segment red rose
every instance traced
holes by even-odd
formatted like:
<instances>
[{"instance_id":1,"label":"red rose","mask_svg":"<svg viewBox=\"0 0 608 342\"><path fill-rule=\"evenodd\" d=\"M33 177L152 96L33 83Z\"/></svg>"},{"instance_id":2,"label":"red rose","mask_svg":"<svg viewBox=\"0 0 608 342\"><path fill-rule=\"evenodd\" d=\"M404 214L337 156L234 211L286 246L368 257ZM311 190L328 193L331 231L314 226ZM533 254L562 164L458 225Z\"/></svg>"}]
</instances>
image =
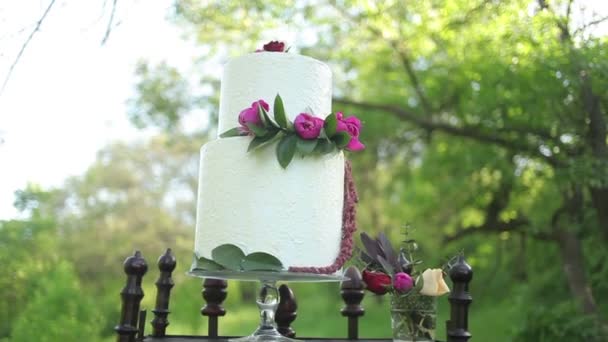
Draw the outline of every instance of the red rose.
<instances>
[{"instance_id":1,"label":"red rose","mask_svg":"<svg viewBox=\"0 0 608 342\"><path fill-rule=\"evenodd\" d=\"M362 274L363 281L366 283L368 290L376 294L381 295L385 294L388 290L388 289L392 282L390 276L384 273L380 272L372 272L364 270Z\"/></svg>"},{"instance_id":2,"label":"red rose","mask_svg":"<svg viewBox=\"0 0 608 342\"><path fill-rule=\"evenodd\" d=\"M284 42L276 41L272 41L262 46L264 51L279 52L283 52L285 47L285 46Z\"/></svg>"}]
</instances>

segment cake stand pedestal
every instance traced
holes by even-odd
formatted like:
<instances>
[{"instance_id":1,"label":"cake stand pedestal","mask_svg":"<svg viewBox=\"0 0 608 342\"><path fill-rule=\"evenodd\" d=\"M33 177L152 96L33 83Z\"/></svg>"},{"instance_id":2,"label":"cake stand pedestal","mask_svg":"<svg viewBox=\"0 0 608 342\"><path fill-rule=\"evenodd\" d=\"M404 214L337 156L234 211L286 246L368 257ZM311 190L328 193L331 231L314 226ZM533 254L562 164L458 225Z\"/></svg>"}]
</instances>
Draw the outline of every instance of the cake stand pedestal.
<instances>
[{"instance_id":1,"label":"cake stand pedestal","mask_svg":"<svg viewBox=\"0 0 608 342\"><path fill-rule=\"evenodd\" d=\"M278 281L291 282L337 282L347 280L342 274L333 274L329 275L321 274L281 272L247 271L242 272L232 271L209 271L198 269L194 269L188 272L188 275L205 278L228 280L255 281L260 283L260 290L256 302L260 312L260 324L256 330L250 335L245 337L229 340L232 342L294 342L299 340L289 338L282 335L278 332L274 318L279 301L279 294L277 284Z\"/></svg>"}]
</instances>

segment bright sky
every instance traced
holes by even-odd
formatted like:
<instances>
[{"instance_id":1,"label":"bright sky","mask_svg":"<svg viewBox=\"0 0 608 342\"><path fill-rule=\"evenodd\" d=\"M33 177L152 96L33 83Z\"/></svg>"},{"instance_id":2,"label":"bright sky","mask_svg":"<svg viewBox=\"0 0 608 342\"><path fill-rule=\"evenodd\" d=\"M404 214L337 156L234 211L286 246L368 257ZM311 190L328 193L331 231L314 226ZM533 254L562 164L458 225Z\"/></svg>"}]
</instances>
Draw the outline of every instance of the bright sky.
<instances>
[{"instance_id":1,"label":"bright sky","mask_svg":"<svg viewBox=\"0 0 608 342\"><path fill-rule=\"evenodd\" d=\"M143 134L132 127L127 119L126 101L133 93L135 63L141 58L154 61L167 60L173 65L190 65L195 53L194 45L180 39L181 31L166 21L166 15L170 13L172 0L142 1L124 0L118 2L113 29L105 45L101 45L109 19L112 1L96 0L57 0L15 68L4 93L0 95L0 157L0 220L14 217L16 213L12 206L15 190L23 188L29 181L45 186L59 186L67 176L81 174L95 160L96 152L110 141L140 139ZM23 43L48 5L48 0L0 1L0 86Z\"/></svg>"},{"instance_id":2,"label":"bright sky","mask_svg":"<svg viewBox=\"0 0 608 342\"><path fill-rule=\"evenodd\" d=\"M112 0L56 0L56 3L20 59L0 100L0 220L15 217L17 213L12 206L15 190L24 188L29 181L46 187L59 186L68 176L82 174L94 160L98 150L112 141L139 139L145 134L131 127L127 119L126 100L133 95L134 65L141 58L153 61L167 60L171 65L187 69L191 64L191 59L197 55L195 46L180 39L182 32L167 21L166 17L171 9L173 0L119 0L115 17L115 25L106 44L101 44L110 15ZM21 46L51 0L0 0L0 87ZM577 4L584 4L605 16L608 12L608 0L579 0ZM603 34L608 33L608 24L598 29Z\"/></svg>"}]
</instances>

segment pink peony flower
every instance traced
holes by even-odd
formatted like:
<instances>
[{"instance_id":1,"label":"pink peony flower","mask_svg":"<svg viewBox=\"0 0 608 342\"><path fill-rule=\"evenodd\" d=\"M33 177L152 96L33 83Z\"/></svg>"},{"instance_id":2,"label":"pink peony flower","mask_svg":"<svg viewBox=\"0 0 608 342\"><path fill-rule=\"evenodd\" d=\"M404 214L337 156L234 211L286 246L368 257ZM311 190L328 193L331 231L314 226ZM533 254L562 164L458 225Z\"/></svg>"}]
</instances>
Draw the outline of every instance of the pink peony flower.
<instances>
[{"instance_id":1,"label":"pink peony flower","mask_svg":"<svg viewBox=\"0 0 608 342\"><path fill-rule=\"evenodd\" d=\"M285 47L285 46L284 42L276 41L272 41L262 46L264 51L277 52L283 52Z\"/></svg>"},{"instance_id":2,"label":"pink peony flower","mask_svg":"<svg viewBox=\"0 0 608 342\"><path fill-rule=\"evenodd\" d=\"M352 151L359 151L364 149L366 147L359 140L359 136L361 128L361 121L353 115L345 119L342 112L336 112L337 121L336 132L341 132L343 131L348 132L351 138L345 149Z\"/></svg>"},{"instance_id":3,"label":"pink peony flower","mask_svg":"<svg viewBox=\"0 0 608 342\"><path fill-rule=\"evenodd\" d=\"M408 291L413 288L413 280L410 275L406 274L408 273L399 272L394 275L393 280L393 285L395 289L399 292L403 293Z\"/></svg>"},{"instance_id":4,"label":"pink peony flower","mask_svg":"<svg viewBox=\"0 0 608 342\"><path fill-rule=\"evenodd\" d=\"M301 113L294 119L294 127L297 134L302 138L308 140L312 140L318 138L322 129L324 125L324 120L320 118L311 115L307 113Z\"/></svg>"},{"instance_id":5,"label":"pink peony flower","mask_svg":"<svg viewBox=\"0 0 608 342\"><path fill-rule=\"evenodd\" d=\"M391 284L391 278L387 274L380 272L373 272L365 270L362 273L362 278L366 285L368 290L376 294L381 295L385 294L388 290L388 288Z\"/></svg>"},{"instance_id":6,"label":"pink peony flower","mask_svg":"<svg viewBox=\"0 0 608 342\"><path fill-rule=\"evenodd\" d=\"M267 111L269 110L269 105L264 101L260 99L260 100L252 103L251 107L245 109L241 111L239 115L238 120L241 126L241 131L248 133L251 133L247 125L248 124L253 124L258 126L262 126L262 121L259 114L259 104Z\"/></svg>"}]
</instances>

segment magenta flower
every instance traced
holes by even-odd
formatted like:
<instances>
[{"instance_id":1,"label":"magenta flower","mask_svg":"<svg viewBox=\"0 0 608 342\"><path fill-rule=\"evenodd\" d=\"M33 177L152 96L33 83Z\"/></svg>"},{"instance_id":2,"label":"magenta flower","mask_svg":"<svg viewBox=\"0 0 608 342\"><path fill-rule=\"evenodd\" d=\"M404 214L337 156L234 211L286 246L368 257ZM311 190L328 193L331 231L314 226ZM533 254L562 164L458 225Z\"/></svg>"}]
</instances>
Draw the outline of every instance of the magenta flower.
<instances>
[{"instance_id":1,"label":"magenta flower","mask_svg":"<svg viewBox=\"0 0 608 342\"><path fill-rule=\"evenodd\" d=\"M364 149L366 147L359 140L359 136L361 128L361 121L353 115L345 119L342 112L336 112L337 121L336 132L340 132L344 131L348 133L351 137L350 142L346 145L346 149L350 151L359 151Z\"/></svg>"},{"instance_id":2,"label":"magenta flower","mask_svg":"<svg viewBox=\"0 0 608 342\"><path fill-rule=\"evenodd\" d=\"M239 115L238 120L241 126L240 130L247 133L251 133L247 125L249 124L253 124L258 126L262 126L262 121L259 114L259 104L267 111L269 110L269 105L265 101L261 99L252 103L251 107L245 109L241 111Z\"/></svg>"},{"instance_id":3,"label":"magenta flower","mask_svg":"<svg viewBox=\"0 0 608 342\"><path fill-rule=\"evenodd\" d=\"M413 288L414 282L413 284L413 279L407 273L399 272L394 275L393 280L393 287L399 292L403 293L408 291Z\"/></svg>"},{"instance_id":4,"label":"magenta flower","mask_svg":"<svg viewBox=\"0 0 608 342\"><path fill-rule=\"evenodd\" d=\"M300 113L295 119L294 123L294 127L296 132L302 139L311 140L318 138L322 129L324 125L324 120L320 118L311 115L307 113Z\"/></svg>"}]
</instances>

